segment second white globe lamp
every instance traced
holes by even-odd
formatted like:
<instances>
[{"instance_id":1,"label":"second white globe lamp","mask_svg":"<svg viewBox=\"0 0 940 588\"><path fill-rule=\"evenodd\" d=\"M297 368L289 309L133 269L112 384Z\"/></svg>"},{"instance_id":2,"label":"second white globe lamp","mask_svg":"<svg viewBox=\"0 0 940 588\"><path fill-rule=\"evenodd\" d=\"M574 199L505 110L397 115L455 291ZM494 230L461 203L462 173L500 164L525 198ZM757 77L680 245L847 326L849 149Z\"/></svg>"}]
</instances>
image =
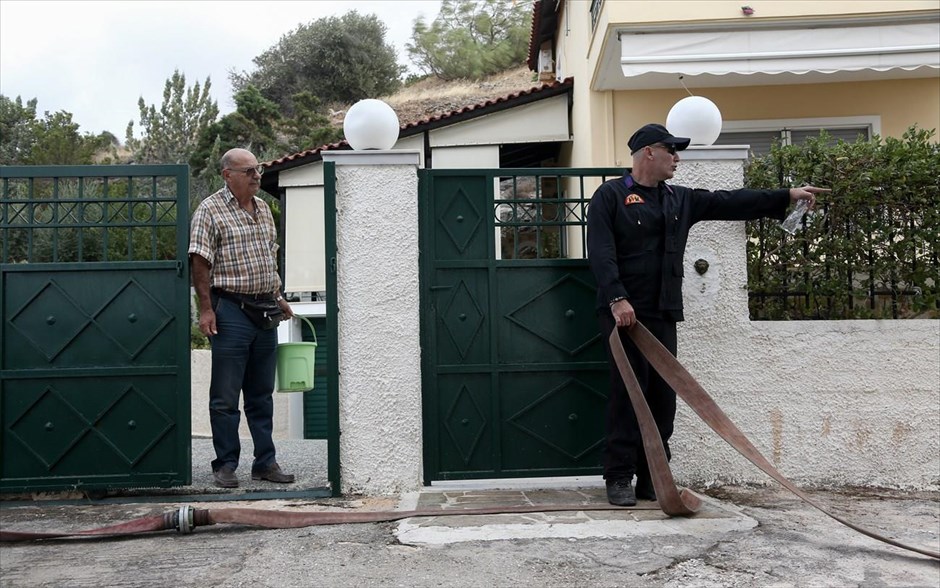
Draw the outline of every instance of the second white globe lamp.
<instances>
[{"instance_id":1,"label":"second white globe lamp","mask_svg":"<svg viewBox=\"0 0 940 588\"><path fill-rule=\"evenodd\" d=\"M676 103L668 113L665 125L671 134L681 137L689 137L692 145L712 145L721 132L722 124L721 114L717 106L709 99L699 96L689 96Z\"/></svg>"}]
</instances>

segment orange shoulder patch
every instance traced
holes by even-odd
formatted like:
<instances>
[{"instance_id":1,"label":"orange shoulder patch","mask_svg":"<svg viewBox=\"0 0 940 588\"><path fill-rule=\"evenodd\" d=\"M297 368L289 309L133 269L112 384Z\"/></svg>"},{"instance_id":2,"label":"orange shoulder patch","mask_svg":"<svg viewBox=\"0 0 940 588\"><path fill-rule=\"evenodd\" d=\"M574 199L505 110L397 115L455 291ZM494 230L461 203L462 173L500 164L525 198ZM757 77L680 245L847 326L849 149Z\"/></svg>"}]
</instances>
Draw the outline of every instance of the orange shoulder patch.
<instances>
[{"instance_id":1,"label":"orange shoulder patch","mask_svg":"<svg viewBox=\"0 0 940 588\"><path fill-rule=\"evenodd\" d=\"M639 204L646 203L641 196L635 193L632 193L626 197L624 201L624 205Z\"/></svg>"}]
</instances>

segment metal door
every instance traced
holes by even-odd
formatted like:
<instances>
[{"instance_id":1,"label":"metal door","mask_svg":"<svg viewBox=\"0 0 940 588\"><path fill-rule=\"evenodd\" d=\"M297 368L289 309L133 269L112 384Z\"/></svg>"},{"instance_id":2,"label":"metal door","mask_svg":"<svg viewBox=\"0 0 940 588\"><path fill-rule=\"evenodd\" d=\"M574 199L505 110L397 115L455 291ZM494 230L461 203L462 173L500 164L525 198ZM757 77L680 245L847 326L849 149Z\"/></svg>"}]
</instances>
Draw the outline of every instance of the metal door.
<instances>
[{"instance_id":1,"label":"metal door","mask_svg":"<svg viewBox=\"0 0 940 588\"><path fill-rule=\"evenodd\" d=\"M0 458L0 491L22 491L187 485L191 482L190 368L190 303L187 255L188 229L188 168L184 166L3 167L2 194L3 263L0 267L0 377Z\"/></svg>"},{"instance_id":2,"label":"metal door","mask_svg":"<svg viewBox=\"0 0 940 588\"><path fill-rule=\"evenodd\" d=\"M622 170L503 169L499 170L428 170L421 172L421 265L425 481L455 479L599 474L608 377L607 365L594 313L595 287L585 256L585 212L595 176L618 175Z\"/></svg>"}]
</instances>

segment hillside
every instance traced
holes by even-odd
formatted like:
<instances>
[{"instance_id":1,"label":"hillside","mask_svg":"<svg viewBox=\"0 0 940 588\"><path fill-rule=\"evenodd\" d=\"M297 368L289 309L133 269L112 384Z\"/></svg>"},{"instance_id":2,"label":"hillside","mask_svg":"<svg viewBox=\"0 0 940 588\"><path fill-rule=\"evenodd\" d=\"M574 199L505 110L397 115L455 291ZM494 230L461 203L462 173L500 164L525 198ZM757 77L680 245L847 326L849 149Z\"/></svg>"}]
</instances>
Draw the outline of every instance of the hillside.
<instances>
[{"instance_id":1,"label":"hillside","mask_svg":"<svg viewBox=\"0 0 940 588\"><path fill-rule=\"evenodd\" d=\"M433 78L425 79L403 88L395 94L379 98L391 106L396 113L402 125L457 110L463 107L476 104L541 85L535 78L535 74L524 65L496 74L479 81L444 81ZM350 105L343 105L338 108L334 106L330 111L332 122L340 127L346 111Z\"/></svg>"}]
</instances>

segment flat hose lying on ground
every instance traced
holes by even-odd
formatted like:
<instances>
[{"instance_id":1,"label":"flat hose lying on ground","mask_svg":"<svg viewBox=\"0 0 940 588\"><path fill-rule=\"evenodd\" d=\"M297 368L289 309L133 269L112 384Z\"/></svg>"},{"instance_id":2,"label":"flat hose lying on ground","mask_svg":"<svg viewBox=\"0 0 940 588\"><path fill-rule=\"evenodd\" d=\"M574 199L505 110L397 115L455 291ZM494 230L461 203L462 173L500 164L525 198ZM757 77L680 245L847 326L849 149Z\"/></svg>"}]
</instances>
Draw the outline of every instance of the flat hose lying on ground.
<instances>
[{"instance_id":1,"label":"flat hose lying on ground","mask_svg":"<svg viewBox=\"0 0 940 588\"><path fill-rule=\"evenodd\" d=\"M128 535L174 529L182 533L190 533L195 527L223 523L250 525L271 528L295 528L319 525L382 522L386 522L416 517L463 516L541 512L623 510L606 504L570 504L566 505L531 505L449 510L429 509L405 511L339 512L287 512L258 509L194 509L188 506L160 515L145 517L121 524L76 532L25 532L0 530L0 542L76 537ZM747 439L713 400L672 355L643 325L638 323L627 331L632 340L669 385L716 433L759 468L807 503L839 522L867 536L894 546L940 560L940 552L915 547L887 538L849 522L824 508L787 480ZM625 383L638 420L654 487L661 510L671 516L690 516L700 507L701 500L687 489L678 490L673 479L658 430L623 348L617 328L610 334L610 345L616 364Z\"/></svg>"},{"instance_id":2,"label":"flat hose lying on ground","mask_svg":"<svg viewBox=\"0 0 940 588\"><path fill-rule=\"evenodd\" d=\"M33 532L0 530L0 542L6 542L73 537L136 535L155 531L176 530L182 534L191 533L195 527L227 523L272 528L297 528L323 525L386 522L417 517L465 516L557 512L627 510L608 504L568 504L564 505L527 505L445 510L429 509L394 511L324 512L288 512L259 509L235 508L211 509L197 509L187 506L159 515L144 517L120 524L81 531L67 532ZM651 505L630 510L649 510L657 508Z\"/></svg>"},{"instance_id":3,"label":"flat hose lying on ground","mask_svg":"<svg viewBox=\"0 0 940 588\"><path fill-rule=\"evenodd\" d=\"M713 430L725 441L760 469L804 501L844 525L867 536L894 546L940 560L940 552L914 547L880 535L850 522L834 514L811 498L787 479L765 458L667 349L638 321L627 333L649 362L676 393ZM677 492L658 431L625 353L616 327L610 334L610 347L635 409L655 491L661 507L666 514L684 515L698 507L698 499L691 500L684 489L682 496Z\"/></svg>"}]
</instances>

